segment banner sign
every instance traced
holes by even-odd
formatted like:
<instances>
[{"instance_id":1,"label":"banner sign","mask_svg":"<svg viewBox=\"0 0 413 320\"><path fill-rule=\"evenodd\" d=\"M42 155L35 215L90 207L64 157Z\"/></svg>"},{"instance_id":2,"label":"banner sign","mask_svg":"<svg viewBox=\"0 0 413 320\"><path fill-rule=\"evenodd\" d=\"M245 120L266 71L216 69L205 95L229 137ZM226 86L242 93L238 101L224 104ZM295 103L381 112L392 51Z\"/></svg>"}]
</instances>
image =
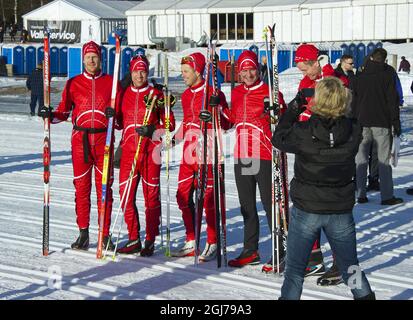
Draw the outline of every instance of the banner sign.
<instances>
[{"instance_id":1,"label":"banner sign","mask_svg":"<svg viewBox=\"0 0 413 320\"><path fill-rule=\"evenodd\" d=\"M43 35L45 27L49 28L51 42L56 43L80 43L81 35L81 21L48 21L28 20L27 25L29 36L29 42L43 42Z\"/></svg>"}]
</instances>

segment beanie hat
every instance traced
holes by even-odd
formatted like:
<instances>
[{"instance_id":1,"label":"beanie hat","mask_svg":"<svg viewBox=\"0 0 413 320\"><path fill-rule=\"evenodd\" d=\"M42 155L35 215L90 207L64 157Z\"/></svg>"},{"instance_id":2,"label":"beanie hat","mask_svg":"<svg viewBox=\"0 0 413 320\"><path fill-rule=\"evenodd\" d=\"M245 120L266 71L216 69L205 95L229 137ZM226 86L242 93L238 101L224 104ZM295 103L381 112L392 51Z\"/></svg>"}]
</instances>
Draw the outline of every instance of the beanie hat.
<instances>
[{"instance_id":1,"label":"beanie hat","mask_svg":"<svg viewBox=\"0 0 413 320\"><path fill-rule=\"evenodd\" d=\"M316 61L318 57L319 52L317 48L313 45L309 44L302 44L297 48L295 59L294 58L295 63L309 61Z\"/></svg>"},{"instance_id":2,"label":"beanie hat","mask_svg":"<svg viewBox=\"0 0 413 320\"><path fill-rule=\"evenodd\" d=\"M203 54L199 52L194 52L196 53L193 53L188 56L183 57L181 60L181 64L187 64L193 69L202 75L204 72L206 62Z\"/></svg>"},{"instance_id":3,"label":"beanie hat","mask_svg":"<svg viewBox=\"0 0 413 320\"><path fill-rule=\"evenodd\" d=\"M89 42L84 44L82 48L82 57L83 57L88 53L93 53L97 54L101 59L101 49L100 45L99 45L93 41L91 41Z\"/></svg>"},{"instance_id":4,"label":"beanie hat","mask_svg":"<svg viewBox=\"0 0 413 320\"><path fill-rule=\"evenodd\" d=\"M242 70L249 69L258 69L258 60L257 56L253 51L247 50L242 52L238 59L237 64L238 68L238 72L241 72Z\"/></svg>"},{"instance_id":5,"label":"beanie hat","mask_svg":"<svg viewBox=\"0 0 413 320\"><path fill-rule=\"evenodd\" d=\"M146 57L147 56L142 55L138 55L134 57L133 57L130 62L130 66L129 69L131 73L135 71L139 71L140 70L148 72L149 70L149 62Z\"/></svg>"}]
</instances>

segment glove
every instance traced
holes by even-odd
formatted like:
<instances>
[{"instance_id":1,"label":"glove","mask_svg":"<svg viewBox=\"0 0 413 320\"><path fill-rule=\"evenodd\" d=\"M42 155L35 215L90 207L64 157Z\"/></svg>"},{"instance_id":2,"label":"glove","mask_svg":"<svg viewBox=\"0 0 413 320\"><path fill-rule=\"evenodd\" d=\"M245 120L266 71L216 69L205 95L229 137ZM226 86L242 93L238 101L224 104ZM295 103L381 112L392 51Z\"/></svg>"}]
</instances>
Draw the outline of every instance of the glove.
<instances>
[{"instance_id":1,"label":"glove","mask_svg":"<svg viewBox=\"0 0 413 320\"><path fill-rule=\"evenodd\" d=\"M162 99L158 99L156 103L157 107L164 107L166 98L164 96ZM175 95L174 97L171 93L170 98L170 106L171 108L175 105L176 101Z\"/></svg>"},{"instance_id":2,"label":"glove","mask_svg":"<svg viewBox=\"0 0 413 320\"><path fill-rule=\"evenodd\" d=\"M326 65L329 64L329 59L328 55L321 55L318 57L318 61L321 68L322 68Z\"/></svg>"},{"instance_id":3,"label":"glove","mask_svg":"<svg viewBox=\"0 0 413 320\"><path fill-rule=\"evenodd\" d=\"M151 81L153 85L153 87L160 91L163 91L163 89L165 86L163 84L157 83L155 79L151 79Z\"/></svg>"},{"instance_id":4,"label":"glove","mask_svg":"<svg viewBox=\"0 0 413 320\"><path fill-rule=\"evenodd\" d=\"M53 108L51 107L42 106L38 111L38 116L42 117L44 119L48 118L51 121L53 118Z\"/></svg>"},{"instance_id":5,"label":"glove","mask_svg":"<svg viewBox=\"0 0 413 320\"><path fill-rule=\"evenodd\" d=\"M305 109L305 104L307 104L307 102L302 91L299 91L294 99L288 104L288 109L286 110L293 113L297 116L303 112L306 108Z\"/></svg>"},{"instance_id":6,"label":"glove","mask_svg":"<svg viewBox=\"0 0 413 320\"><path fill-rule=\"evenodd\" d=\"M135 130L140 136L149 137L147 138L152 138L154 132L156 128L154 124L149 124L151 125L141 126L135 129Z\"/></svg>"},{"instance_id":7,"label":"glove","mask_svg":"<svg viewBox=\"0 0 413 320\"><path fill-rule=\"evenodd\" d=\"M219 96L215 96L213 95L210 97L209 104L211 107L215 107L219 105L220 100Z\"/></svg>"},{"instance_id":8,"label":"glove","mask_svg":"<svg viewBox=\"0 0 413 320\"><path fill-rule=\"evenodd\" d=\"M313 97L315 93L315 89L313 88L304 88L300 90L303 94L304 97L307 98L311 98ZM305 102L304 104L306 104Z\"/></svg>"},{"instance_id":9,"label":"glove","mask_svg":"<svg viewBox=\"0 0 413 320\"><path fill-rule=\"evenodd\" d=\"M274 110L275 114L278 114L279 108L280 107L273 105L275 106L271 106L270 103L269 97L264 97L264 113L268 113L273 110Z\"/></svg>"},{"instance_id":10,"label":"glove","mask_svg":"<svg viewBox=\"0 0 413 320\"><path fill-rule=\"evenodd\" d=\"M106 119L107 117L108 119L114 117L115 115L115 109L111 107L106 107L105 112Z\"/></svg>"},{"instance_id":11,"label":"glove","mask_svg":"<svg viewBox=\"0 0 413 320\"><path fill-rule=\"evenodd\" d=\"M204 122L211 122L212 120L212 114L207 110L202 110L199 115L199 119Z\"/></svg>"},{"instance_id":12,"label":"glove","mask_svg":"<svg viewBox=\"0 0 413 320\"><path fill-rule=\"evenodd\" d=\"M397 136L398 137L400 137L401 133L401 125L400 120L398 120L393 123L393 134Z\"/></svg>"}]
</instances>

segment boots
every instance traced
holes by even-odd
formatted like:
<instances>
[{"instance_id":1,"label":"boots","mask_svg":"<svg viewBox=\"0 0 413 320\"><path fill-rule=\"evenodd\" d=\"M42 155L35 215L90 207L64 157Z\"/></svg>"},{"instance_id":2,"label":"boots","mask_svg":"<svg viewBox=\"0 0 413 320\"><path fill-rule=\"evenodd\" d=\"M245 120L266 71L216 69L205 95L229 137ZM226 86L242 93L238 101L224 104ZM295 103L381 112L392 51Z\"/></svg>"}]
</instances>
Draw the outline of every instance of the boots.
<instances>
[{"instance_id":1,"label":"boots","mask_svg":"<svg viewBox=\"0 0 413 320\"><path fill-rule=\"evenodd\" d=\"M80 229L80 233L79 236L75 242L71 244L71 248L75 250L87 250L89 245L89 235L88 228L84 228L86 229Z\"/></svg>"},{"instance_id":2,"label":"boots","mask_svg":"<svg viewBox=\"0 0 413 320\"><path fill-rule=\"evenodd\" d=\"M130 240L121 248L117 250L117 253L124 254L132 254L140 252L142 248L142 245L140 239L135 239L137 240Z\"/></svg>"},{"instance_id":3,"label":"boots","mask_svg":"<svg viewBox=\"0 0 413 320\"><path fill-rule=\"evenodd\" d=\"M240 255L236 258L229 261L228 264L231 267L237 267L239 268L248 265L255 265L260 263L260 257L258 251L244 249Z\"/></svg>"},{"instance_id":4,"label":"boots","mask_svg":"<svg viewBox=\"0 0 413 320\"><path fill-rule=\"evenodd\" d=\"M145 240L144 248L141 250L140 255L143 257L148 257L153 255L154 251L154 241L149 240Z\"/></svg>"}]
</instances>

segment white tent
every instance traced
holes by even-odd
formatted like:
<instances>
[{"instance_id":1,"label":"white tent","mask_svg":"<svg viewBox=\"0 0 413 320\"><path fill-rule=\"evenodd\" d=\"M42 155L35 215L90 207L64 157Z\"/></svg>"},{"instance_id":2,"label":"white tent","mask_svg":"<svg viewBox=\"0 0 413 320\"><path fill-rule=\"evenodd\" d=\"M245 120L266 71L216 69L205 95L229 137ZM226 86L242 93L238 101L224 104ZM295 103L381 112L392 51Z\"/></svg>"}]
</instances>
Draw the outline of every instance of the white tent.
<instances>
[{"instance_id":1,"label":"white tent","mask_svg":"<svg viewBox=\"0 0 413 320\"><path fill-rule=\"evenodd\" d=\"M277 23L276 37L278 41L298 43L303 42L322 42L375 41L413 38L413 0L355 0L349 1L325 0L198 0L145 0L126 12L128 20L128 38L130 44L139 45L148 45L156 43L158 39L173 38L187 38L193 41L198 41L205 30L208 35L217 32L220 43L259 42L262 38L262 31L265 25ZM148 19L155 14L157 19L148 23ZM155 37L155 41L150 40Z\"/></svg>"},{"instance_id":2,"label":"white tent","mask_svg":"<svg viewBox=\"0 0 413 320\"><path fill-rule=\"evenodd\" d=\"M127 28L127 21L125 11L135 6L140 1L126 1L80 0L55 0L43 6L24 15L23 16L24 27L28 29L31 24L37 23L39 30L41 22L47 21L52 25L56 25L64 21L73 26L75 21L81 24L80 30L80 35L76 37L77 42L85 42L92 39L100 43L107 43L108 35L116 28ZM36 31L28 30L29 34Z\"/></svg>"}]
</instances>

